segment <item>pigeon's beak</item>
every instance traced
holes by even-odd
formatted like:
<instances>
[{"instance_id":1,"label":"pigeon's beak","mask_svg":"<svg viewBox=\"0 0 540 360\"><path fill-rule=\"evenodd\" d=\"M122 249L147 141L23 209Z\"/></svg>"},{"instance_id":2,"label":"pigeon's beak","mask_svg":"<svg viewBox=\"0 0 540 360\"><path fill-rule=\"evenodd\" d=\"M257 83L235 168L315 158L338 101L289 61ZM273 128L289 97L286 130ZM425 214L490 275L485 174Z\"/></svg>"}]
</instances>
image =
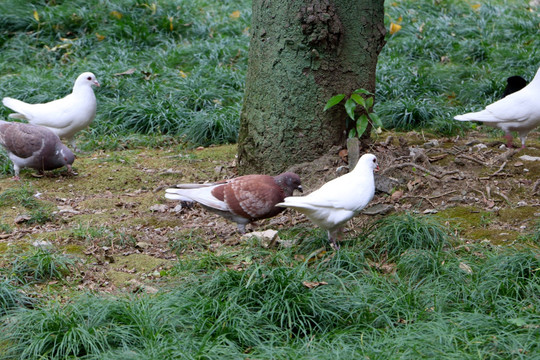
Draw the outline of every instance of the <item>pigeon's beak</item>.
<instances>
[{"instance_id":1,"label":"pigeon's beak","mask_svg":"<svg viewBox=\"0 0 540 360\"><path fill-rule=\"evenodd\" d=\"M100 85L98 81L96 80L92 83L98 87L100 87Z\"/></svg>"},{"instance_id":2,"label":"pigeon's beak","mask_svg":"<svg viewBox=\"0 0 540 360\"><path fill-rule=\"evenodd\" d=\"M297 190L301 192L302 193L303 193L303 189L301 185L300 184L297 188Z\"/></svg>"},{"instance_id":3,"label":"pigeon's beak","mask_svg":"<svg viewBox=\"0 0 540 360\"><path fill-rule=\"evenodd\" d=\"M376 169L375 167L374 172L378 172L379 170L379 166L377 163Z\"/></svg>"}]
</instances>

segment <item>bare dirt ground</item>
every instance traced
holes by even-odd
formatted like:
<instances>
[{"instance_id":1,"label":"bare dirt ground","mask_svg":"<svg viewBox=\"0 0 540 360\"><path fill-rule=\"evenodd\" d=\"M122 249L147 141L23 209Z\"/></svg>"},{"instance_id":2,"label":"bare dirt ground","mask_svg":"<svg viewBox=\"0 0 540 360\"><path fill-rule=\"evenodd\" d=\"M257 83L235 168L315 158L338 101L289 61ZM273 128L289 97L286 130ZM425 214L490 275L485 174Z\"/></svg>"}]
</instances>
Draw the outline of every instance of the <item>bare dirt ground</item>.
<instances>
[{"instance_id":1,"label":"bare dirt ground","mask_svg":"<svg viewBox=\"0 0 540 360\"><path fill-rule=\"evenodd\" d=\"M18 203L0 206L0 263L10 261L14 255L41 243L83 258L84 263L78 283L79 288L110 292L119 289L140 289L145 279L158 279L162 270L170 268L174 260L192 257L202 252L220 252L243 245L235 225L197 206L185 207L164 198L164 188L178 183L212 181L236 176L235 159L236 146L230 145L188 151L179 147L86 153L79 156L74 164L79 176L69 177L63 170L51 173L42 178L34 178L31 171L21 173L22 181L17 182L8 177L0 178L0 194L9 189L28 186L40 203L53 212L53 219L42 224L29 224L25 217L31 210ZM366 225L389 213L406 211L438 217L441 222L447 223L464 242L489 242L495 245L513 246L533 231L540 217L540 141L538 132L529 134L526 149L506 149L498 138L489 138L483 133L471 132L465 137L443 138L417 132L403 133L388 132L361 151L374 153L379 158L380 170L377 176L377 192L370 208L349 223L345 238L353 236ZM306 192L313 191L323 183L339 175L347 163L346 151L335 149L328 155L314 162L292 167L301 176ZM286 229L293 226L309 229L315 227L301 215L287 209L282 215L254 224L251 229Z\"/></svg>"}]
</instances>

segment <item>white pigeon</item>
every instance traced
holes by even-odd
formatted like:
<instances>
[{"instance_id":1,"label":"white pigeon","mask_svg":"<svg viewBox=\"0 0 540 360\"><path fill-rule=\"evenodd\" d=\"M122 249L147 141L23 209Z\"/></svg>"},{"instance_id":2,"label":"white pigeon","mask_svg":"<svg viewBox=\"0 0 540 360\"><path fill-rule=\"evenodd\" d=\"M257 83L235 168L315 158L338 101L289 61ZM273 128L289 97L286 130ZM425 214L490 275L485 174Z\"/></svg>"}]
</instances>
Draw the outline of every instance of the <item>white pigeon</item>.
<instances>
[{"instance_id":1,"label":"white pigeon","mask_svg":"<svg viewBox=\"0 0 540 360\"><path fill-rule=\"evenodd\" d=\"M88 127L95 117L97 104L95 95L92 86L101 86L92 72L85 72L78 76L74 84L72 93L63 98L42 104L31 104L15 99L8 97L2 99L3 104L14 111L9 117L26 120L31 124L44 126L50 129L61 138L68 140L76 151L77 149L74 140L74 135L79 131Z\"/></svg>"},{"instance_id":2,"label":"white pigeon","mask_svg":"<svg viewBox=\"0 0 540 360\"><path fill-rule=\"evenodd\" d=\"M512 131L517 131L521 140L522 148L525 148L525 142L528 133L540 125L540 68L531 82L519 91L512 93L488 106L482 111L463 114L455 116L454 119L460 121L480 121L484 124L493 127L498 127L504 131L508 147L512 147Z\"/></svg>"},{"instance_id":3,"label":"white pigeon","mask_svg":"<svg viewBox=\"0 0 540 360\"><path fill-rule=\"evenodd\" d=\"M282 203L278 203L277 206L287 207L292 208L306 215L310 220L323 229L327 230L329 241L334 249L340 248L336 241L336 237L346 222L356 215L372 200L375 190L374 171L379 169L376 157L372 154L364 154L359 160L356 166L352 171L325 184L317 190L305 196L297 197L286 197Z\"/></svg>"},{"instance_id":4,"label":"white pigeon","mask_svg":"<svg viewBox=\"0 0 540 360\"><path fill-rule=\"evenodd\" d=\"M215 183L203 184L180 184L175 188L166 189L165 197L168 199L200 203L206 209L236 223L240 232L245 234L245 225L257 220L273 217L285 210L275 205L284 200L284 198L293 194L294 190L298 190L302 192L301 181L296 173L286 172L273 177L268 175L247 175Z\"/></svg>"},{"instance_id":5,"label":"white pigeon","mask_svg":"<svg viewBox=\"0 0 540 360\"><path fill-rule=\"evenodd\" d=\"M71 150L63 144L58 136L48 129L41 126L16 122L9 122L0 120L0 143L6 150L11 161L12 161L15 174L14 178L19 180L19 173L21 168L32 168L38 170L40 174L45 170L51 170L65 166L68 168L68 172L74 174L71 167L75 158Z\"/></svg>"}]
</instances>

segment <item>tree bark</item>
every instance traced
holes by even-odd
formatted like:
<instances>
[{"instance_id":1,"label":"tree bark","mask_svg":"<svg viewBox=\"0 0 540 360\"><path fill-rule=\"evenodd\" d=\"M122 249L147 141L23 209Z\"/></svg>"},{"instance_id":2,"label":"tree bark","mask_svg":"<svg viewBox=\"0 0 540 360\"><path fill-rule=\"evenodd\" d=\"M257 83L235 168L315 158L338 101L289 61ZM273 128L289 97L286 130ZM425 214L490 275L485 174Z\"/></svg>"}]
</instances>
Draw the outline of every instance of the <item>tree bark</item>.
<instances>
[{"instance_id":1,"label":"tree bark","mask_svg":"<svg viewBox=\"0 0 540 360\"><path fill-rule=\"evenodd\" d=\"M330 97L339 93L350 94L359 87L374 92L377 58L385 42L384 13L383 0L253 0L252 30L244 102L242 110L239 137L238 164L240 173L279 173L294 164L313 160L324 154L334 145L344 145L347 135L347 124L345 111L340 104L323 113L323 108Z\"/></svg>"}]
</instances>

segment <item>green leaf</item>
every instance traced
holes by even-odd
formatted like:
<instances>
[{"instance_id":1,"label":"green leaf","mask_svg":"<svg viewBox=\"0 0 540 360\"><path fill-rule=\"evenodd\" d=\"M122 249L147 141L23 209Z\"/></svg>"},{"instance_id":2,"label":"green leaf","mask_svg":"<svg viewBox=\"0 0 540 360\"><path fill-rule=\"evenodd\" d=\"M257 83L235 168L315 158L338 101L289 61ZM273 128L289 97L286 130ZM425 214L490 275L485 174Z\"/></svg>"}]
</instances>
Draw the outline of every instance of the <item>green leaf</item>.
<instances>
[{"instance_id":1,"label":"green leaf","mask_svg":"<svg viewBox=\"0 0 540 360\"><path fill-rule=\"evenodd\" d=\"M354 93L358 94L373 95L372 93L362 88L360 89L358 89L353 92Z\"/></svg>"},{"instance_id":2,"label":"green leaf","mask_svg":"<svg viewBox=\"0 0 540 360\"><path fill-rule=\"evenodd\" d=\"M366 115L364 114L360 116L360 117L357 121L356 125L356 129L359 137L361 137L365 131L368 125L368 119Z\"/></svg>"},{"instance_id":3,"label":"green leaf","mask_svg":"<svg viewBox=\"0 0 540 360\"><path fill-rule=\"evenodd\" d=\"M369 116L376 128L377 127L381 127L382 129L383 125L382 122L377 114L373 113L370 113Z\"/></svg>"},{"instance_id":4,"label":"green leaf","mask_svg":"<svg viewBox=\"0 0 540 360\"><path fill-rule=\"evenodd\" d=\"M358 94L354 93L349 97L352 99L358 104L359 104L363 107L366 108L366 102L364 98Z\"/></svg>"},{"instance_id":5,"label":"green leaf","mask_svg":"<svg viewBox=\"0 0 540 360\"><path fill-rule=\"evenodd\" d=\"M352 120L355 120L355 116L354 112L356 108L357 104L350 98L346 101L345 106L345 108L347 113Z\"/></svg>"},{"instance_id":6,"label":"green leaf","mask_svg":"<svg viewBox=\"0 0 540 360\"><path fill-rule=\"evenodd\" d=\"M373 107L374 100L371 96L366 99L366 104L365 108L369 110L370 109Z\"/></svg>"},{"instance_id":7,"label":"green leaf","mask_svg":"<svg viewBox=\"0 0 540 360\"><path fill-rule=\"evenodd\" d=\"M338 94L329 99L326 105L325 106L323 111L325 111L341 102L344 99L345 95L346 94Z\"/></svg>"},{"instance_id":8,"label":"green leaf","mask_svg":"<svg viewBox=\"0 0 540 360\"><path fill-rule=\"evenodd\" d=\"M356 130L357 129L354 128L350 129L348 136L349 138L353 138L356 137Z\"/></svg>"}]
</instances>

